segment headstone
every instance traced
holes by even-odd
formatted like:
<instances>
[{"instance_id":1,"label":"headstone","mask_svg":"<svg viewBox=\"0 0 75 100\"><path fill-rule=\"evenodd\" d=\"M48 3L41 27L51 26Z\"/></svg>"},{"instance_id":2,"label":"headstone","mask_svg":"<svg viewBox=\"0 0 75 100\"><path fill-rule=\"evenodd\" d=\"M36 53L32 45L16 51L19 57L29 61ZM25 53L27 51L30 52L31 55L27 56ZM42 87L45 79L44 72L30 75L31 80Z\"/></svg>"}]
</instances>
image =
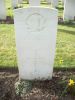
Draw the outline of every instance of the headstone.
<instances>
[{"instance_id":1,"label":"headstone","mask_svg":"<svg viewBox=\"0 0 75 100\"><path fill-rule=\"evenodd\" d=\"M12 0L12 8L16 8L18 5L18 0Z\"/></svg>"},{"instance_id":2,"label":"headstone","mask_svg":"<svg viewBox=\"0 0 75 100\"><path fill-rule=\"evenodd\" d=\"M14 12L14 20L16 35L16 44L17 52L18 62L19 72L19 76L21 79L30 80L41 80L50 79L52 78L53 70L53 66L55 53L56 43L57 24L57 19L58 21L57 14L57 10L55 9L46 8L38 7L37 6L33 7L32 6L28 8L23 8L15 9Z\"/></svg>"},{"instance_id":3,"label":"headstone","mask_svg":"<svg viewBox=\"0 0 75 100\"><path fill-rule=\"evenodd\" d=\"M23 1L24 0L18 0L18 2L20 5Z\"/></svg>"},{"instance_id":4,"label":"headstone","mask_svg":"<svg viewBox=\"0 0 75 100\"><path fill-rule=\"evenodd\" d=\"M54 8L58 6L58 0L51 0L52 5Z\"/></svg>"},{"instance_id":5,"label":"headstone","mask_svg":"<svg viewBox=\"0 0 75 100\"><path fill-rule=\"evenodd\" d=\"M0 19L2 20L6 19L6 11L5 4L5 0L0 0Z\"/></svg>"},{"instance_id":6,"label":"headstone","mask_svg":"<svg viewBox=\"0 0 75 100\"><path fill-rule=\"evenodd\" d=\"M74 20L75 14L75 0L65 0L64 9L64 14L63 19L66 20Z\"/></svg>"},{"instance_id":7,"label":"headstone","mask_svg":"<svg viewBox=\"0 0 75 100\"><path fill-rule=\"evenodd\" d=\"M40 6L40 0L29 0L30 7L31 6Z\"/></svg>"},{"instance_id":8,"label":"headstone","mask_svg":"<svg viewBox=\"0 0 75 100\"><path fill-rule=\"evenodd\" d=\"M48 4L51 4L51 0L46 0Z\"/></svg>"}]
</instances>

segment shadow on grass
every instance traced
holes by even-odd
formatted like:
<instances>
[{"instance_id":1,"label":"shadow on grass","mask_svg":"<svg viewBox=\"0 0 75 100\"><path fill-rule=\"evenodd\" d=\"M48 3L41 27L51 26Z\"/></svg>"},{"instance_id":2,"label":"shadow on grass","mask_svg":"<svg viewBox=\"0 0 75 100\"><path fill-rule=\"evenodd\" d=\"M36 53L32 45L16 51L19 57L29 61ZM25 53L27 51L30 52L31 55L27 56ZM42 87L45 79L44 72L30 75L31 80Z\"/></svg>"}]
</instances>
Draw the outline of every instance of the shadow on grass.
<instances>
[{"instance_id":1,"label":"shadow on grass","mask_svg":"<svg viewBox=\"0 0 75 100\"><path fill-rule=\"evenodd\" d=\"M0 66L0 72L4 71L9 72L13 72L11 73L15 72L14 73L18 72L18 67L17 66L13 67L15 66ZM58 66L59 67L54 67L54 71L75 71L75 66L69 67L64 67L66 66L62 67Z\"/></svg>"},{"instance_id":2,"label":"shadow on grass","mask_svg":"<svg viewBox=\"0 0 75 100\"><path fill-rule=\"evenodd\" d=\"M63 23L59 23L59 25L70 27L75 28L75 23L71 22L65 22Z\"/></svg>"},{"instance_id":3,"label":"shadow on grass","mask_svg":"<svg viewBox=\"0 0 75 100\"><path fill-rule=\"evenodd\" d=\"M49 3L45 2L41 2L41 4L47 5Z\"/></svg>"},{"instance_id":4,"label":"shadow on grass","mask_svg":"<svg viewBox=\"0 0 75 100\"><path fill-rule=\"evenodd\" d=\"M18 72L18 67L16 66L0 66L0 72L6 71L4 72L10 72L14 73Z\"/></svg>"},{"instance_id":5,"label":"shadow on grass","mask_svg":"<svg viewBox=\"0 0 75 100\"><path fill-rule=\"evenodd\" d=\"M22 4L29 4L29 2L22 2Z\"/></svg>"},{"instance_id":6,"label":"shadow on grass","mask_svg":"<svg viewBox=\"0 0 75 100\"><path fill-rule=\"evenodd\" d=\"M58 31L63 32L70 34L75 35L75 31L73 31L62 29L58 29Z\"/></svg>"},{"instance_id":7,"label":"shadow on grass","mask_svg":"<svg viewBox=\"0 0 75 100\"><path fill-rule=\"evenodd\" d=\"M57 8L60 12L60 10L64 10L64 8L62 7L56 7L56 10Z\"/></svg>"}]
</instances>

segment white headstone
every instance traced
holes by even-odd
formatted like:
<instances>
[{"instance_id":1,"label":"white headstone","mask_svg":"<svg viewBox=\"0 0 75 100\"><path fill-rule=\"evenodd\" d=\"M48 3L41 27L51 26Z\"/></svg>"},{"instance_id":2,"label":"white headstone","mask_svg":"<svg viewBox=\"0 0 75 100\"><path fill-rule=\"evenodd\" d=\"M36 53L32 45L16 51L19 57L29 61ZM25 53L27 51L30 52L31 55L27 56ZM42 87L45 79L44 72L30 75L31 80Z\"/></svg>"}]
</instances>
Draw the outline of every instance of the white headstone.
<instances>
[{"instance_id":1,"label":"white headstone","mask_svg":"<svg viewBox=\"0 0 75 100\"><path fill-rule=\"evenodd\" d=\"M18 2L20 5L23 1L24 0L18 0Z\"/></svg>"},{"instance_id":2,"label":"white headstone","mask_svg":"<svg viewBox=\"0 0 75 100\"><path fill-rule=\"evenodd\" d=\"M51 2L51 0L46 0L49 5Z\"/></svg>"},{"instance_id":3,"label":"white headstone","mask_svg":"<svg viewBox=\"0 0 75 100\"><path fill-rule=\"evenodd\" d=\"M54 8L58 6L58 0L51 0L52 5Z\"/></svg>"},{"instance_id":4,"label":"white headstone","mask_svg":"<svg viewBox=\"0 0 75 100\"><path fill-rule=\"evenodd\" d=\"M12 0L12 8L14 8L18 6L18 0Z\"/></svg>"},{"instance_id":5,"label":"white headstone","mask_svg":"<svg viewBox=\"0 0 75 100\"><path fill-rule=\"evenodd\" d=\"M5 4L5 0L0 0L0 19L6 19L6 11Z\"/></svg>"},{"instance_id":6,"label":"white headstone","mask_svg":"<svg viewBox=\"0 0 75 100\"><path fill-rule=\"evenodd\" d=\"M29 0L30 7L31 6L40 6L40 0Z\"/></svg>"},{"instance_id":7,"label":"white headstone","mask_svg":"<svg viewBox=\"0 0 75 100\"><path fill-rule=\"evenodd\" d=\"M57 10L55 9L44 8L38 7L30 7L28 8L23 8L15 9L14 12L14 19L16 34L16 43L18 59L19 73L19 75L21 79L32 80L36 79L39 80L51 79L52 78L53 68L54 58L55 54L56 42L57 24Z\"/></svg>"},{"instance_id":8,"label":"white headstone","mask_svg":"<svg viewBox=\"0 0 75 100\"><path fill-rule=\"evenodd\" d=\"M66 20L74 20L75 14L75 0L65 0L64 9L64 14L63 19Z\"/></svg>"}]
</instances>

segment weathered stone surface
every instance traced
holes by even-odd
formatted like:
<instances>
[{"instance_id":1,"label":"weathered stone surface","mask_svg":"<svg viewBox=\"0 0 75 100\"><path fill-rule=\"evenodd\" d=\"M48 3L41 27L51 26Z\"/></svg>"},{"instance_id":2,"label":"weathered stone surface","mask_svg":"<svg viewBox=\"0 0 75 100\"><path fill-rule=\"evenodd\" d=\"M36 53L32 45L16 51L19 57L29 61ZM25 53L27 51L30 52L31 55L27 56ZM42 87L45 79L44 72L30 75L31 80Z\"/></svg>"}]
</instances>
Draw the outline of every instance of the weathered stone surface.
<instances>
[{"instance_id":1,"label":"weathered stone surface","mask_svg":"<svg viewBox=\"0 0 75 100\"><path fill-rule=\"evenodd\" d=\"M75 14L75 0L65 0L64 9L64 14L63 19L66 20L74 20Z\"/></svg>"},{"instance_id":2,"label":"weathered stone surface","mask_svg":"<svg viewBox=\"0 0 75 100\"><path fill-rule=\"evenodd\" d=\"M31 7L27 8L15 9L14 13L14 18L16 34L16 43L18 58L19 75L21 79L30 80L36 80L34 79L41 80L50 79L52 78L53 68L54 59L56 44L56 40L57 24L57 10L55 9L46 8L34 7Z\"/></svg>"},{"instance_id":3,"label":"weathered stone surface","mask_svg":"<svg viewBox=\"0 0 75 100\"><path fill-rule=\"evenodd\" d=\"M6 19L6 11L5 4L5 0L0 0L0 20L2 20Z\"/></svg>"}]
</instances>

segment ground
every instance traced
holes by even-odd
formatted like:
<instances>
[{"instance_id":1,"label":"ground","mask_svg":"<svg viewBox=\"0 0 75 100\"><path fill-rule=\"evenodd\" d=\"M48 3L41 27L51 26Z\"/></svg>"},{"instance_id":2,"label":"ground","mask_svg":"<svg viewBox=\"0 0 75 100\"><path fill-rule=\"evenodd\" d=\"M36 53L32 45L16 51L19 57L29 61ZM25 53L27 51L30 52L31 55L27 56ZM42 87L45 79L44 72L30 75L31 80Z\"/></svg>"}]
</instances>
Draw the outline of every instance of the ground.
<instances>
[{"instance_id":1,"label":"ground","mask_svg":"<svg viewBox=\"0 0 75 100\"><path fill-rule=\"evenodd\" d=\"M68 23L66 22L63 23L62 16L63 18L63 9L64 11L63 5L62 5L60 0L59 1L59 6L57 7L58 11L59 21L57 34L56 49L56 54L54 63L54 67L57 68L57 70L54 71L52 80L48 81L49 80L43 81L33 81L32 84L32 90L27 93L24 98L20 98L22 97L16 95L15 92L14 84L19 80L18 70L16 70L17 68L16 50L15 41L15 34L13 16L13 11L10 5L11 5L11 2L8 2L11 0L6 0L7 16L7 20L3 21L0 20L0 100L75 100L75 97L72 95L68 93L65 93L60 99L60 96L63 92L65 87L63 82L61 85L62 81L67 81L71 76L75 78L75 43L75 21L71 22L68 21ZM28 6L27 4L23 3L23 6ZM42 6L50 6L45 4L45 5ZM65 66L65 71L61 69L64 69ZM73 68L71 71L70 68ZM13 65L13 69L12 67ZM59 68L59 71L58 69ZM67 68L69 69L66 69Z\"/></svg>"},{"instance_id":2,"label":"ground","mask_svg":"<svg viewBox=\"0 0 75 100\"><path fill-rule=\"evenodd\" d=\"M54 67L75 67L75 58L74 60L75 56L75 23L73 22L63 22L63 21L59 16L59 21L57 34L56 45L56 52L54 63ZM4 67L8 67L9 65L9 67L14 66L12 67L16 66L15 67L17 66L16 49L15 40L15 35L14 24L12 24L13 23L13 19L11 19L8 17L6 21L7 22L3 21L0 21L1 23L5 23L3 24L0 24L0 66ZM8 23L12 23L10 24L6 24Z\"/></svg>"},{"instance_id":3,"label":"ground","mask_svg":"<svg viewBox=\"0 0 75 100\"><path fill-rule=\"evenodd\" d=\"M74 70L56 70L54 71L52 80L40 81L34 81L32 84L32 90L27 93L24 98L20 98L22 97L16 95L15 93L14 84L18 81L19 77L18 72L16 69L7 68L5 69L1 69L0 72L0 100L75 100L75 97L70 95L71 94L66 94L61 98L59 98L61 94L64 89L65 88L61 85L63 84L60 84L61 80L67 80L69 77L70 76L75 74Z\"/></svg>"},{"instance_id":4,"label":"ground","mask_svg":"<svg viewBox=\"0 0 75 100\"><path fill-rule=\"evenodd\" d=\"M59 18L58 27L57 33L56 46L56 52L54 63L54 67L58 67L56 68L61 67L59 68L64 67L75 67L75 21L71 21L73 22L69 21L63 22L63 12L64 8L62 4L61 0L59 0L59 4L57 8L58 10L58 20ZM7 15L7 19L5 21L1 20L0 21L0 68L1 66L4 67L9 67L13 66L13 67L15 66L16 68L17 64L16 50L15 39L15 32L14 25L13 14L13 10L11 6L11 0L4 0L6 1ZM45 2L44 1L46 0L41 0L44 2L41 2L41 6L46 7L51 7L51 5L49 5ZM23 7L28 7L28 5L26 1L24 0L23 1ZM61 25L60 23L61 21ZM50 34L52 34L51 32Z\"/></svg>"}]
</instances>

